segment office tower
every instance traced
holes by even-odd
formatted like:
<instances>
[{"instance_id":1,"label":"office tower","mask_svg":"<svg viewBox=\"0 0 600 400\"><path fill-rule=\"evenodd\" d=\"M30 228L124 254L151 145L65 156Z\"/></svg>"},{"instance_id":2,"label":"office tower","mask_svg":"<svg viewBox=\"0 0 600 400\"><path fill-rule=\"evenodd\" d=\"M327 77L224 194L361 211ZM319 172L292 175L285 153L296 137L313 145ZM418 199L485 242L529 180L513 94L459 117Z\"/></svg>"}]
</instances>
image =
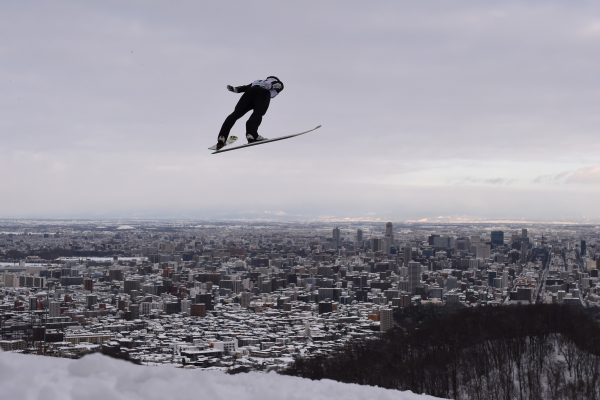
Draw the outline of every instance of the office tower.
<instances>
[{"instance_id":1,"label":"office tower","mask_svg":"<svg viewBox=\"0 0 600 400\"><path fill-rule=\"evenodd\" d=\"M333 241L334 247L336 250L339 249L341 242L341 233L339 228L337 227L333 229Z\"/></svg>"},{"instance_id":2,"label":"office tower","mask_svg":"<svg viewBox=\"0 0 600 400\"><path fill-rule=\"evenodd\" d=\"M242 281L238 279L234 280L232 280L231 288L234 293L236 293L236 294L241 292L243 288Z\"/></svg>"},{"instance_id":3,"label":"office tower","mask_svg":"<svg viewBox=\"0 0 600 400\"><path fill-rule=\"evenodd\" d=\"M7 287L15 287L18 283L18 279L16 279L16 276L17 275L4 273L4 286Z\"/></svg>"},{"instance_id":4,"label":"office tower","mask_svg":"<svg viewBox=\"0 0 600 400\"><path fill-rule=\"evenodd\" d=\"M581 240L580 247L581 252L581 256L586 256L587 249L587 245L585 240Z\"/></svg>"},{"instance_id":5,"label":"office tower","mask_svg":"<svg viewBox=\"0 0 600 400\"><path fill-rule=\"evenodd\" d=\"M440 236L437 234L433 234L428 237L428 244L431 246L433 246L435 238Z\"/></svg>"},{"instance_id":6,"label":"office tower","mask_svg":"<svg viewBox=\"0 0 600 400\"><path fill-rule=\"evenodd\" d=\"M493 287L494 287L494 282L497 277L497 271L491 270L492 271L488 271L488 283L487 281L488 286Z\"/></svg>"},{"instance_id":7,"label":"office tower","mask_svg":"<svg viewBox=\"0 0 600 400\"><path fill-rule=\"evenodd\" d=\"M523 238L527 238L528 236L528 230L525 228L522 229L521 237Z\"/></svg>"},{"instance_id":8,"label":"office tower","mask_svg":"<svg viewBox=\"0 0 600 400\"><path fill-rule=\"evenodd\" d=\"M139 310L141 315L146 315L150 314L152 307L152 303L150 302L144 302L140 303L140 308Z\"/></svg>"},{"instance_id":9,"label":"office tower","mask_svg":"<svg viewBox=\"0 0 600 400\"><path fill-rule=\"evenodd\" d=\"M113 281L115 281L113 280L122 281L124 277L123 271L118 267L114 267L110 269L109 270L109 280Z\"/></svg>"},{"instance_id":10,"label":"office tower","mask_svg":"<svg viewBox=\"0 0 600 400\"><path fill-rule=\"evenodd\" d=\"M207 311L208 310L212 310L214 309L213 302L213 298L212 294L208 293L204 294L197 294L196 296L195 303L198 304L204 304Z\"/></svg>"},{"instance_id":11,"label":"office tower","mask_svg":"<svg viewBox=\"0 0 600 400\"><path fill-rule=\"evenodd\" d=\"M251 301L252 297L252 293L248 292L243 292L241 293L240 304L242 308L249 308L250 306Z\"/></svg>"},{"instance_id":12,"label":"office tower","mask_svg":"<svg viewBox=\"0 0 600 400\"><path fill-rule=\"evenodd\" d=\"M49 316L52 317L59 317L61 313L60 306L60 302L53 301L49 303Z\"/></svg>"},{"instance_id":13,"label":"office tower","mask_svg":"<svg viewBox=\"0 0 600 400\"><path fill-rule=\"evenodd\" d=\"M88 294L86 297L86 304L88 308L88 309L92 309L93 307L97 302L97 296L92 294Z\"/></svg>"},{"instance_id":14,"label":"office tower","mask_svg":"<svg viewBox=\"0 0 600 400\"><path fill-rule=\"evenodd\" d=\"M192 303L191 300L187 299L184 299L180 301L181 307L181 312L185 315L190 315L190 308ZM132 309L133 305L130 305L130 312Z\"/></svg>"},{"instance_id":15,"label":"office tower","mask_svg":"<svg viewBox=\"0 0 600 400\"><path fill-rule=\"evenodd\" d=\"M492 246L500 246L504 244L504 232L502 231L492 231L491 234L491 242Z\"/></svg>"},{"instance_id":16,"label":"office tower","mask_svg":"<svg viewBox=\"0 0 600 400\"><path fill-rule=\"evenodd\" d=\"M363 233L362 229L357 229L357 233L356 240L358 246L361 246L363 241Z\"/></svg>"},{"instance_id":17,"label":"office tower","mask_svg":"<svg viewBox=\"0 0 600 400\"><path fill-rule=\"evenodd\" d=\"M479 243L473 247L475 247L475 257L478 259L487 259L490 257L491 253L490 245L486 243Z\"/></svg>"},{"instance_id":18,"label":"office tower","mask_svg":"<svg viewBox=\"0 0 600 400\"><path fill-rule=\"evenodd\" d=\"M521 263L525 263L527 261L528 251L528 241L525 239L524 238L521 242L521 248L520 257Z\"/></svg>"},{"instance_id":19,"label":"office tower","mask_svg":"<svg viewBox=\"0 0 600 400\"><path fill-rule=\"evenodd\" d=\"M386 225L386 230L385 232L383 249L384 253L389 254L393 245L393 239L394 241L393 232L393 226L391 222L387 222Z\"/></svg>"},{"instance_id":20,"label":"office tower","mask_svg":"<svg viewBox=\"0 0 600 400\"><path fill-rule=\"evenodd\" d=\"M430 238L432 243L430 244L436 249L449 249L454 247L454 238L448 236L432 235L434 237Z\"/></svg>"},{"instance_id":21,"label":"office tower","mask_svg":"<svg viewBox=\"0 0 600 400\"><path fill-rule=\"evenodd\" d=\"M124 291L125 293L129 293L133 290L135 290L139 291L141 287L141 283L140 280L136 279L129 279L124 281Z\"/></svg>"},{"instance_id":22,"label":"office tower","mask_svg":"<svg viewBox=\"0 0 600 400\"><path fill-rule=\"evenodd\" d=\"M37 297L33 296L30 296L29 299L29 309L33 311L38 309L38 301Z\"/></svg>"},{"instance_id":23,"label":"office tower","mask_svg":"<svg viewBox=\"0 0 600 400\"><path fill-rule=\"evenodd\" d=\"M409 290L411 294L415 292L416 287L417 287L421 280L421 276L422 268L421 264L418 262L410 261L408 264L408 278Z\"/></svg>"},{"instance_id":24,"label":"office tower","mask_svg":"<svg viewBox=\"0 0 600 400\"><path fill-rule=\"evenodd\" d=\"M408 266L409 263L412 259L412 248L410 245L406 245L404 248L403 253L404 251L404 266Z\"/></svg>"},{"instance_id":25,"label":"office tower","mask_svg":"<svg viewBox=\"0 0 600 400\"><path fill-rule=\"evenodd\" d=\"M385 308L380 310L380 331L384 332L389 330L393 328L394 324L393 317L393 310L390 308Z\"/></svg>"},{"instance_id":26,"label":"office tower","mask_svg":"<svg viewBox=\"0 0 600 400\"><path fill-rule=\"evenodd\" d=\"M386 236L383 240L383 250L384 254L389 254L391 253L392 243L391 238L390 238Z\"/></svg>"},{"instance_id":27,"label":"office tower","mask_svg":"<svg viewBox=\"0 0 600 400\"><path fill-rule=\"evenodd\" d=\"M137 319L140 317L140 308L139 304L130 304L129 308L130 316L130 317L132 320Z\"/></svg>"},{"instance_id":28,"label":"office tower","mask_svg":"<svg viewBox=\"0 0 600 400\"><path fill-rule=\"evenodd\" d=\"M386 228L385 237L388 238L393 242L394 237L393 236L393 226L392 222L387 222L386 224Z\"/></svg>"},{"instance_id":29,"label":"office tower","mask_svg":"<svg viewBox=\"0 0 600 400\"><path fill-rule=\"evenodd\" d=\"M382 252L384 249L384 240L381 238L371 238L371 248L373 252Z\"/></svg>"},{"instance_id":30,"label":"office tower","mask_svg":"<svg viewBox=\"0 0 600 400\"><path fill-rule=\"evenodd\" d=\"M466 237L461 237L455 240L455 247L457 250L464 251L469 251L471 246L470 238Z\"/></svg>"}]
</instances>

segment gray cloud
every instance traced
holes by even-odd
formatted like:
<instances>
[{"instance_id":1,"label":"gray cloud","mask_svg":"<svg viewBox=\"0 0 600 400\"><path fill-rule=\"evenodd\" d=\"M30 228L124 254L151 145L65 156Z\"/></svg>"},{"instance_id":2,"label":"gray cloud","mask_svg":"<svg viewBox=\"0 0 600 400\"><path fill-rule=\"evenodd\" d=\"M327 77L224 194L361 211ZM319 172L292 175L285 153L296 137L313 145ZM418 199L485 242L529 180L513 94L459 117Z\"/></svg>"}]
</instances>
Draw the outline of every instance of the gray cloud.
<instances>
[{"instance_id":1,"label":"gray cloud","mask_svg":"<svg viewBox=\"0 0 600 400\"><path fill-rule=\"evenodd\" d=\"M573 184L600 185L600 165L587 166L589 167L580 168L571 173L564 182Z\"/></svg>"},{"instance_id":2,"label":"gray cloud","mask_svg":"<svg viewBox=\"0 0 600 400\"><path fill-rule=\"evenodd\" d=\"M515 179L509 178L498 177L484 178L469 177L465 177L458 180L456 184L460 185L467 184L474 184L495 185L500 186L505 185L509 185L515 182Z\"/></svg>"},{"instance_id":3,"label":"gray cloud","mask_svg":"<svg viewBox=\"0 0 600 400\"><path fill-rule=\"evenodd\" d=\"M599 116L600 6L592 2L477 2L473 1L365 2L354 1L293 3L263 0L255 2L179 2L177 8L167 1L145 2L7 2L0 17L0 36L11 39L0 42L0 146L3 212L7 216L38 214L153 212L241 212L256 203L256 209L289 212L379 212L406 216L464 214L477 206L465 201L442 202L430 200L452 198L458 190L482 184L476 195L484 196L495 187L516 191L514 174L495 173L488 178L468 171L486 160L507 164L530 160L543 164L579 162L568 175L543 177L523 170L523 179L542 184L598 182L596 171L584 169L597 163ZM285 81L287 90L274 100L260 130L265 137L291 133L323 123L322 130L304 137L259 148L212 156L205 151L238 98L224 90L225 84L242 84L274 73ZM459 165L462 171L453 188L425 181L430 190L416 190L402 180L405 174L428 165ZM565 204L550 199L535 212L551 216ZM515 207L505 202L495 208L510 217ZM538 193L533 189L519 194L534 203ZM243 135L243 121L238 122L233 134ZM389 186L368 184L384 177Z\"/></svg>"},{"instance_id":4,"label":"gray cloud","mask_svg":"<svg viewBox=\"0 0 600 400\"><path fill-rule=\"evenodd\" d=\"M537 176L533 179L533 183L540 184L559 184L564 183L566 179L572 172L565 171L557 174L546 174Z\"/></svg>"},{"instance_id":5,"label":"gray cloud","mask_svg":"<svg viewBox=\"0 0 600 400\"><path fill-rule=\"evenodd\" d=\"M536 177L533 181L535 183L558 184L569 184L592 185L600 185L600 165L591 165L568 171L566 171L556 174L541 175Z\"/></svg>"}]
</instances>

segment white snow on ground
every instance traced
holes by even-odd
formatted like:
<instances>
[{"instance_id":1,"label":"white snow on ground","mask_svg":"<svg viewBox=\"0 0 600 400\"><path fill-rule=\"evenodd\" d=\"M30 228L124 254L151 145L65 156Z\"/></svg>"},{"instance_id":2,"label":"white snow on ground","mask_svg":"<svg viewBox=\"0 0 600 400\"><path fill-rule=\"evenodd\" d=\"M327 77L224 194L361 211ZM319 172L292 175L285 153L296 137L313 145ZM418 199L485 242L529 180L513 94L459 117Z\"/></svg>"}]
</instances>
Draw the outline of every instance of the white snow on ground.
<instances>
[{"instance_id":1,"label":"white snow on ground","mask_svg":"<svg viewBox=\"0 0 600 400\"><path fill-rule=\"evenodd\" d=\"M296 400L351 400L355 399L402 400L430 400L436 397L374 387L340 383L329 380L317 381L275 374L254 373L231 375L216 371L188 370L166 367L140 366L98 354L89 355L79 360L73 360L0 352L0 399L37 400L89 400L120 400L185 399L238 400L244 399L277 400L287 399Z\"/></svg>"}]
</instances>

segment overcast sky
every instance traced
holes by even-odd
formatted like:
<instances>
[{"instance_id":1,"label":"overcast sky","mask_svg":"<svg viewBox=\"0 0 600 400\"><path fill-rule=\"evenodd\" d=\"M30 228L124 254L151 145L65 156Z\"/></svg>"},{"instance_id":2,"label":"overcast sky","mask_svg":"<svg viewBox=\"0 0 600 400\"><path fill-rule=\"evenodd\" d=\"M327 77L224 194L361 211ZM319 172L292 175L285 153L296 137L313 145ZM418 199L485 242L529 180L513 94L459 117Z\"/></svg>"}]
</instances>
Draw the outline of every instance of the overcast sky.
<instances>
[{"instance_id":1,"label":"overcast sky","mask_svg":"<svg viewBox=\"0 0 600 400\"><path fill-rule=\"evenodd\" d=\"M2 1L0 26L0 217L173 217L300 216L377 217L400 220L456 216L493 219L600 220L600 3L591 1L278 1L50 1ZM298 138L217 155L206 149L215 142L220 126L240 96L226 91L226 84L239 85L274 74L285 83L285 90L273 100L259 131L266 138L295 133L322 124L323 129ZM231 131L244 138L244 118Z\"/></svg>"}]
</instances>

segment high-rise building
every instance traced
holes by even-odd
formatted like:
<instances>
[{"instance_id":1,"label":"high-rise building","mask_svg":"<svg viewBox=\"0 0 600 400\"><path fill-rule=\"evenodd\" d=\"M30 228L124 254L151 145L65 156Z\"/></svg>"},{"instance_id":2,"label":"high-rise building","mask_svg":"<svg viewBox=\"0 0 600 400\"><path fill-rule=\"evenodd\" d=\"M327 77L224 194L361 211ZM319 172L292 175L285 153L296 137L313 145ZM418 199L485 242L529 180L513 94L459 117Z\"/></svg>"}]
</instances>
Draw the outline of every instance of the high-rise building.
<instances>
[{"instance_id":1,"label":"high-rise building","mask_svg":"<svg viewBox=\"0 0 600 400\"><path fill-rule=\"evenodd\" d=\"M466 251L470 250L471 244L470 238L466 237L460 237L455 240L455 248L458 250L462 251Z\"/></svg>"},{"instance_id":2,"label":"high-rise building","mask_svg":"<svg viewBox=\"0 0 600 400\"><path fill-rule=\"evenodd\" d=\"M17 275L4 273L4 283L5 287L15 287L18 283L18 279L16 279L16 276Z\"/></svg>"},{"instance_id":3,"label":"high-rise building","mask_svg":"<svg viewBox=\"0 0 600 400\"><path fill-rule=\"evenodd\" d=\"M29 306L30 310L37 310L38 308L38 301L37 297L33 296L30 296L29 299Z\"/></svg>"},{"instance_id":4,"label":"high-rise building","mask_svg":"<svg viewBox=\"0 0 600 400\"><path fill-rule=\"evenodd\" d=\"M206 294L197 294L196 296L195 303L198 304L204 304L207 311L208 310L212 310L214 309L213 302L213 298L212 294L208 293L204 293Z\"/></svg>"},{"instance_id":5,"label":"high-rise building","mask_svg":"<svg viewBox=\"0 0 600 400\"><path fill-rule=\"evenodd\" d=\"M421 280L422 265L419 262L411 261L408 264L408 278L409 290L411 294L415 292L416 287L417 287Z\"/></svg>"},{"instance_id":6,"label":"high-rise building","mask_svg":"<svg viewBox=\"0 0 600 400\"><path fill-rule=\"evenodd\" d=\"M132 320L137 319L140 317L140 308L139 304L130 304L129 308L130 316Z\"/></svg>"},{"instance_id":7,"label":"high-rise building","mask_svg":"<svg viewBox=\"0 0 600 400\"><path fill-rule=\"evenodd\" d=\"M140 304L140 314L145 315L146 315L150 314L152 306L152 303L150 302L143 302L141 303Z\"/></svg>"},{"instance_id":8,"label":"high-rise building","mask_svg":"<svg viewBox=\"0 0 600 400\"><path fill-rule=\"evenodd\" d=\"M403 258L404 260L404 266L408 266L409 263L412 259L412 248L410 245L406 245L404 248L403 252L404 252Z\"/></svg>"},{"instance_id":9,"label":"high-rise building","mask_svg":"<svg viewBox=\"0 0 600 400\"><path fill-rule=\"evenodd\" d=\"M504 244L504 232L502 231L492 231L491 234L491 242L492 246L500 246Z\"/></svg>"},{"instance_id":10,"label":"high-rise building","mask_svg":"<svg viewBox=\"0 0 600 400\"><path fill-rule=\"evenodd\" d=\"M124 275L122 270L118 267L114 267L110 269L109 270L109 280L113 281L115 280L122 281Z\"/></svg>"},{"instance_id":11,"label":"high-rise building","mask_svg":"<svg viewBox=\"0 0 600 400\"><path fill-rule=\"evenodd\" d=\"M86 297L86 304L88 308L88 309L92 309L94 305L98 302L97 296L92 294L88 294Z\"/></svg>"},{"instance_id":12,"label":"high-rise building","mask_svg":"<svg viewBox=\"0 0 600 400\"><path fill-rule=\"evenodd\" d=\"M357 245L361 246L363 241L363 230L361 229L357 229L357 235L356 237Z\"/></svg>"},{"instance_id":13,"label":"high-rise building","mask_svg":"<svg viewBox=\"0 0 600 400\"><path fill-rule=\"evenodd\" d=\"M241 295L240 300L240 304L242 308L249 308L250 306L251 301L252 297L252 293L248 292L242 292Z\"/></svg>"},{"instance_id":14,"label":"high-rise building","mask_svg":"<svg viewBox=\"0 0 600 400\"><path fill-rule=\"evenodd\" d=\"M580 247L581 252L581 256L586 256L587 252L587 245L585 240L581 240Z\"/></svg>"},{"instance_id":15,"label":"high-rise building","mask_svg":"<svg viewBox=\"0 0 600 400\"><path fill-rule=\"evenodd\" d=\"M491 253L490 245L486 243L479 243L474 246L475 252L475 257L479 259L487 259L490 257Z\"/></svg>"},{"instance_id":16,"label":"high-rise building","mask_svg":"<svg viewBox=\"0 0 600 400\"><path fill-rule=\"evenodd\" d=\"M394 324L393 317L393 310L390 308L384 308L380 310L380 331L384 332L389 330L393 328Z\"/></svg>"},{"instance_id":17,"label":"high-rise building","mask_svg":"<svg viewBox=\"0 0 600 400\"><path fill-rule=\"evenodd\" d=\"M430 237L431 245L436 249L450 249L454 247L454 237L436 235L432 235L432 237Z\"/></svg>"},{"instance_id":18,"label":"high-rise building","mask_svg":"<svg viewBox=\"0 0 600 400\"><path fill-rule=\"evenodd\" d=\"M241 292L243 288L242 281L238 279L234 279L236 280L232 280L232 291L235 293L239 293Z\"/></svg>"},{"instance_id":19,"label":"high-rise building","mask_svg":"<svg viewBox=\"0 0 600 400\"><path fill-rule=\"evenodd\" d=\"M391 239L392 242L394 238L393 231L393 226L392 222L387 222L386 224L386 228L385 237Z\"/></svg>"},{"instance_id":20,"label":"high-rise building","mask_svg":"<svg viewBox=\"0 0 600 400\"><path fill-rule=\"evenodd\" d=\"M428 238L428 244L431 246L435 245L434 244L435 239L441 235L435 234L431 234Z\"/></svg>"},{"instance_id":21,"label":"high-rise building","mask_svg":"<svg viewBox=\"0 0 600 400\"><path fill-rule=\"evenodd\" d=\"M521 245L520 260L523 264L524 263L527 261L528 251L528 240L525 238L524 237L521 241Z\"/></svg>"},{"instance_id":22,"label":"high-rise building","mask_svg":"<svg viewBox=\"0 0 600 400\"><path fill-rule=\"evenodd\" d=\"M392 247L392 242L391 238L386 236L383 240L383 250L384 254L390 254Z\"/></svg>"},{"instance_id":23,"label":"high-rise building","mask_svg":"<svg viewBox=\"0 0 600 400\"><path fill-rule=\"evenodd\" d=\"M383 248L384 253L389 254L394 243L393 226L391 222L387 222L386 225L386 229L384 239L384 250Z\"/></svg>"},{"instance_id":24,"label":"high-rise building","mask_svg":"<svg viewBox=\"0 0 600 400\"><path fill-rule=\"evenodd\" d=\"M133 290L138 290L139 292L141 285L141 283L139 279L128 279L124 281L124 291L125 293L129 293Z\"/></svg>"},{"instance_id":25,"label":"high-rise building","mask_svg":"<svg viewBox=\"0 0 600 400\"><path fill-rule=\"evenodd\" d=\"M373 252L382 252L384 249L384 240L381 238L371 238L371 248Z\"/></svg>"},{"instance_id":26,"label":"high-rise building","mask_svg":"<svg viewBox=\"0 0 600 400\"><path fill-rule=\"evenodd\" d=\"M336 250L340 248L341 240L341 233L339 228L337 226L335 229L334 227L332 234L334 247Z\"/></svg>"},{"instance_id":27,"label":"high-rise building","mask_svg":"<svg viewBox=\"0 0 600 400\"><path fill-rule=\"evenodd\" d=\"M190 315L190 308L192 303L191 300L187 299L183 299L180 303L181 303L181 312L185 315ZM131 311L132 307L130 304L130 309Z\"/></svg>"},{"instance_id":28,"label":"high-rise building","mask_svg":"<svg viewBox=\"0 0 600 400\"><path fill-rule=\"evenodd\" d=\"M49 316L52 317L59 317L61 313L60 306L60 302L52 301L49 304Z\"/></svg>"},{"instance_id":29,"label":"high-rise building","mask_svg":"<svg viewBox=\"0 0 600 400\"><path fill-rule=\"evenodd\" d=\"M497 277L497 271L493 270L489 270L491 271L488 271L488 283L487 281L488 286L493 287L494 287L494 281Z\"/></svg>"}]
</instances>

